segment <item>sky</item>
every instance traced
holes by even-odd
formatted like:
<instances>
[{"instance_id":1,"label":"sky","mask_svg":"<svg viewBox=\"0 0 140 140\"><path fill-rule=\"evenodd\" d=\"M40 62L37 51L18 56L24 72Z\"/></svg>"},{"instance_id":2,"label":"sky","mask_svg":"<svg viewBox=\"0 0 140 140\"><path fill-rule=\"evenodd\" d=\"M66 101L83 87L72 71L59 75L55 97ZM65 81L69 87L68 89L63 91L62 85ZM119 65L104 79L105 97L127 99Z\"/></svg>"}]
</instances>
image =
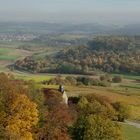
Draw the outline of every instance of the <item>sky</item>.
<instances>
[{"instance_id":1,"label":"sky","mask_svg":"<svg viewBox=\"0 0 140 140\"><path fill-rule=\"evenodd\" d=\"M118 25L131 24L135 24L140 23L140 17L139 19L140 11L140 0L0 0L0 21L17 21L21 22L26 21L50 22L61 22L82 23L92 23L109 24Z\"/></svg>"}]
</instances>

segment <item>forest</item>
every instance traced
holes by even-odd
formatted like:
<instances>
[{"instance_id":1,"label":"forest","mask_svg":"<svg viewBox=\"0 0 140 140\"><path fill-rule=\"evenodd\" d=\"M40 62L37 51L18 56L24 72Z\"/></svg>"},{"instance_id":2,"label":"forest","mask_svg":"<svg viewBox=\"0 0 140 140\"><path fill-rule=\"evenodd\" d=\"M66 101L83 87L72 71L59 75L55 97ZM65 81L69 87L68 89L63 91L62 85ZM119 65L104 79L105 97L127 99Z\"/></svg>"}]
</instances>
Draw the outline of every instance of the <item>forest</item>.
<instances>
[{"instance_id":1,"label":"forest","mask_svg":"<svg viewBox=\"0 0 140 140\"><path fill-rule=\"evenodd\" d=\"M101 71L109 73L129 73L131 74L140 75L140 37L138 36L105 36L100 36L90 41L85 45L84 45L65 47L53 55L47 55L42 58L39 58L34 55L18 61L12 66L11 67L15 69L22 70L34 73L60 73L65 74L63 73L72 74L93 74L97 72L97 71Z\"/></svg>"}]
</instances>

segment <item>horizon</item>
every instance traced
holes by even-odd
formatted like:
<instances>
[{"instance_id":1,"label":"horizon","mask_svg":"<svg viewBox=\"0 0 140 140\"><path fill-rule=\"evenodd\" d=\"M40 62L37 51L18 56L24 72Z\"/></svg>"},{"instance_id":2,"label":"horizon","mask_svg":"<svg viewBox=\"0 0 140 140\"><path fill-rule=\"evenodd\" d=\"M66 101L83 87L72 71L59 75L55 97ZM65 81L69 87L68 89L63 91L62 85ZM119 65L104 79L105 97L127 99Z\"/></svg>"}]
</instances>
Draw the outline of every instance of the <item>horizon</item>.
<instances>
[{"instance_id":1,"label":"horizon","mask_svg":"<svg viewBox=\"0 0 140 140\"><path fill-rule=\"evenodd\" d=\"M84 1L78 0L43 0L37 1L39 0L26 0L22 1L16 0L11 1L7 0L4 1L0 0L1 3L0 8L0 21L3 22L40 22L61 23L73 23L77 24L82 23L96 23L106 25L116 25L120 26L130 24L139 24L140 22L139 16L140 12L139 5L140 7L140 1L136 0L135 1L129 0L120 0L116 1L112 0L88 0Z\"/></svg>"}]
</instances>

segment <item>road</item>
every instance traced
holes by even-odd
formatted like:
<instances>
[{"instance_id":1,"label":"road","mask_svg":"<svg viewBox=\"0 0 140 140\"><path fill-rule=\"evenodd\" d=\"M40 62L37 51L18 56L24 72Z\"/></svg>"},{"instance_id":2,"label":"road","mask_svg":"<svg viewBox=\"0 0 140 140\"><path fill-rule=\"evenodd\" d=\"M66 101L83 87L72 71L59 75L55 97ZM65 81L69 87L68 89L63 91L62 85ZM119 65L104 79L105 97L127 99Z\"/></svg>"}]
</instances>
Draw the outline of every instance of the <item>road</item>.
<instances>
[{"instance_id":1,"label":"road","mask_svg":"<svg viewBox=\"0 0 140 140\"><path fill-rule=\"evenodd\" d=\"M133 126L140 129L140 123L133 122L129 121L125 121L126 124Z\"/></svg>"}]
</instances>

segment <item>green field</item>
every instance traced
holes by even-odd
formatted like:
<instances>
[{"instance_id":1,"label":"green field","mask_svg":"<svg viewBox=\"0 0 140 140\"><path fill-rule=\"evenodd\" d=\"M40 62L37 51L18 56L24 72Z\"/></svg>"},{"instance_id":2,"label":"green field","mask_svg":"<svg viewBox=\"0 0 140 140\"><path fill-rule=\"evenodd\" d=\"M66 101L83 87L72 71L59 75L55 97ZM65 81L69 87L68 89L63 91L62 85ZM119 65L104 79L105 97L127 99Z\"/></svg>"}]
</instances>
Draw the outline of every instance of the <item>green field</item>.
<instances>
[{"instance_id":1,"label":"green field","mask_svg":"<svg viewBox=\"0 0 140 140\"><path fill-rule=\"evenodd\" d=\"M45 74L47 75L43 74L45 75L37 74L22 74L18 73L14 73L12 74L16 77L14 78L21 79L27 81L31 80L35 82L39 83L43 81L47 81L53 77L55 76L49 75Z\"/></svg>"},{"instance_id":2,"label":"green field","mask_svg":"<svg viewBox=\"0 0 140 140\"><path fill-rule=\"evenodd\" d=\"M32 52L26 50L20 49L18 49L18 44L15 43L17 42L13 42L13 44L9 45L8 43L10 42L5 43L7 42L3 42L2 45L0 41L0 72L10 72L8 68L7 67L12 64L16 61L20 59L24 59L23 58L28 56L32 54Z\"/></svg>"},{"instance_id":3,"label":"green field","mask_svg":"<svg viewBox=\"0 0 140 140\"><path fill-rule=\"evenodd\" d=\"M22 45L26 43L23 41L0 41L0 47L6 47L17 48Z\"/></svg>"},{"instance_id":4,"label":"green field","mask_svg":"<svg viewBox=\"0 0 140 140\"><path fill-rule=\"evenodd\" d=\"M0 48L0 60L17 60L15 59L19 58L18 54L16 54L16 50L12 48Z\"/></svg>"},{"instance_id":5,"label":"green field","mask_svg":"<svg viewBox=\"0 0 140 140\"><path fill-rule=\"evenodd\" d=\"M4 55L0 55L0 60L16 60L16 59L20 57L18 56L12 56Z\"/></svg>"},{"instance_id":6,"label":"green field","mask_svg":"<svg viewBox=\"0 0 140 140\"><path fill-rule=\"evenodd\" d=\"M140 80L140 76L136 75L128 74L129 73L125 73L123 74L110 74L113 76L120 76L126 79L135 80Z\"/></svg>"},{"instance_id":7,"label":"green field","mask_svg":"<svg viewBox=\"0 0 140 140\"><path fill-rule=\"evenodd\" d=\"M137 128L133 126L128 125L124 124L126 125L123 124L122 127L123 125L123 132L125 139L126 140L140 140L140 129Z\"/></svg>"}]
</instances>

